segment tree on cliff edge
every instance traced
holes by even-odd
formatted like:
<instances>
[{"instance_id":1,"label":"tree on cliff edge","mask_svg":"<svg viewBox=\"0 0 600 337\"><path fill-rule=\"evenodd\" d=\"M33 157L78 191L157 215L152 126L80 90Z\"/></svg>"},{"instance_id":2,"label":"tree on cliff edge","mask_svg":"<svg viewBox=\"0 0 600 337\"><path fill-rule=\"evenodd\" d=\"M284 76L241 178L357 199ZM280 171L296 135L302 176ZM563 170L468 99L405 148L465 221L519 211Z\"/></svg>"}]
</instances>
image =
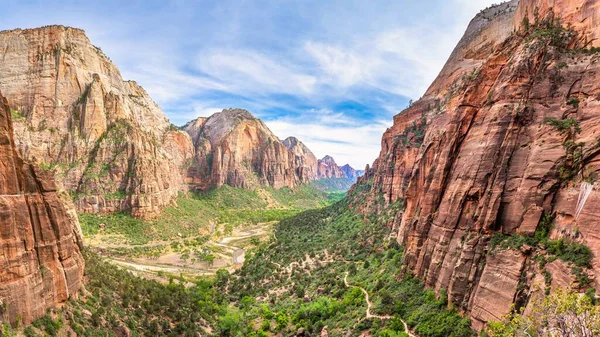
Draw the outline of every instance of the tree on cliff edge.
<instances>
[{"instance_id":1,"label":"tree on cliff edge","mask_svg":"<svg viewBox=\"0 0 600 337\"><path fill-rule=\"evenodd\" d=\"M531 314L526 316L516 313L510 314L501 322L488 323L487 334L491 337L585 337L600 336L600 306L595 305L591 297L561 289L557 292L533 303L533 309Z\"/></svg>"}]
</instances>

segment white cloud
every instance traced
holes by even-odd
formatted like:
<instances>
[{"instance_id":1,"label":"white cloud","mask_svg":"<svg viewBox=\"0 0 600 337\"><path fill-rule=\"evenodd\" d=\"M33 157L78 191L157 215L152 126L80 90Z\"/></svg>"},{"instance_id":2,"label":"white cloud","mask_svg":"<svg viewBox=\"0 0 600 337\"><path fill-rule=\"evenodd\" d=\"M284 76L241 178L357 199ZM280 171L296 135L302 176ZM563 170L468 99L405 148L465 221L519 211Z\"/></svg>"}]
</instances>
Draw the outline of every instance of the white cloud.
<instances>
[{"instance_id":1,"label":"white cloud","mask_svg":"<svg viewBox=\"0 0 600 337\"><path fill-rule=\"evenodd\" d=\"M291 66L275 60L272 56L268 56L253 50L223 50L217 49L204 52L198 57L197 69L215 78L219 78L230 87L232 92L240 94L249 93L263 95L274 93L303 94L311 94L315 88L316 80L312 75L305 74Z\"/></svg>"},{"instance_id":2,"label":"white cloud","mask_svg":"<svg viewBox=\"0 0 600 337\"><path fill-rule=\"evenodd\" d=\"M183 3L176 8L156 9L137 2L119 3L115 0L100 4L89 2L76 7L59 1L29 2L7 0L5 6L13 14L0 23L1 28L8 29L18 26L32 27L58 23L84 28L93 42L103 49L115 62L125 77L139 82L177 124L199 116L206 116L227 107L242 107L268 119L267 124L281 137L296 136L306 142L317 155L332 154L341 164L347 161L359 168L379 154L381 135L390 122L390 111L400 111L405 97L417 99L434 79L464 31L470 19L482 9L500 0L432 0L424 2L396 1L301 1L287 7L271 1L262 3L233 1ZM347 117L348 112L327 110L345 100L371 106L373 111L381 111L381 116L373 120L361 122ZM283 117L274 119L266 113L279 109L297 112L307 106L318 107L301 118ZM379 90L392 99L383 102L371 94ZM282 102L280 93L294 97ZM117 4L121 10L111 11Z\"/></svg>"},{"instance_id":3,"label":"white cloud","mask_svg":"<svg viewBox=\"0 0 600 337\"><path fill-rule=\"evenodd\" d=\"M265 122L267 126L281 139L291 136L295 136L308 146L319 159L330 154L340 166L347 163L356 169L363 169L366 164L371 164L379 154L381 137L384 131L391 125L391 121L375 120L368 123L346 117L342 114L326 110L310 111L300 118L283 117Z\"/></svg>"},{"instance_id":4,"label":"white cloud","mask_svg":"<svg viewBox=\"0 0 600 337\"><path fill-rule=\"evenodd\" d=\"M315 59L323 73L320 77L321 81L325 83L337 85L343 87L347 87L358 84L362 81L364 76L368 71L368 64L355 55L341 48L320 43L309 41L304 46L307 53Z\"/></svg>"}]
</instances>

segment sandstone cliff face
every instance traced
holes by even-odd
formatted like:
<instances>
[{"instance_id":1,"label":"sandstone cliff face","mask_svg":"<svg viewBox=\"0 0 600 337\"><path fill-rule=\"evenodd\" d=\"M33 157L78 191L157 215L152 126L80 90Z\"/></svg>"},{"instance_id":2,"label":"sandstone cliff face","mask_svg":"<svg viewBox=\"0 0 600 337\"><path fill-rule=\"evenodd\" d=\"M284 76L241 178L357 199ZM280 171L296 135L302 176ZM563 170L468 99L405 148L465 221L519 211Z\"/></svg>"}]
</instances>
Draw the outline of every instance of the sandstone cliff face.
<instances>
[{"instance_id":1,"label":"sandstone cliff face","mask_svg":"<svg viewBox=\"0 0 600 337\"><path fill-rule=\"evenodd\" d=\"M338 178L346 178L346 174L342 170L336 163L334 159L331 156L327 155L318 161L317 175L319 179Z\"/></svg>"},{"instance_id":2,"label":"sandstone cliff face","mask_svg":"<svg viewBox=\"0 0 600 337\"><path fill-rule=\"evenodd\" d=\"M81 244L79 225L76 218L65 207L58 194L51 174L34 165L26 164L18 155L13 136L10 110L5 99L0 94L0 248L2 252L0 256L0 320L15 324L20 320L26 324L43 316L48 308L64 302L77 294L82 282L84 263L80 250Z\"/></svg>"},{"instance_id":3,"label":"sandstone cliff face","mask_svg":"<svg viewBox=\"0 0 600 337\"><path fill-rule=\"evenodd\" d=\"M43 28L0 32L0 89L6 97L15 117L16 144L24 158L38 163L45 169L54 170L57 181L76 197L76 205L80 211L93 212L131 209L132 214L138 216L152 216L168 205L184 186L184 173L193 154L192 142L186 134L172 127L160 109L140 86L130 81L124 81L115 65L97 48L93 46L81 30L59 26L51 26Z\"/></svg>"},{"instance_id":4,"label":"sandstone cliff face","mask_svg":"<svg viewBox=\"0 0 600 337\"><path fill-rule=\"evenodd\" d=\"M295 137L288 137L282 142L286 147L292 151L297 158L297 160L299 163L298 171L300 175L307 177L308 180L316 180L318 173L317 174L318 161L316 157L309 148Z\"/></svg>"},{"instance_id":5,"label":"sandstone cliff face","mask_svg":"<svg viewBox=\"0 0 600 337\"><path fill-rule=\"evenodd\" d=\"M348 164L347 164L341 167L340 168L346 177L350 179L356 180L356 179L364 174L364 171L358 170L356 170Z\"/></svg>"},{"instance_id":6,"label":"sandstone cliff face","mask_svg":"<svg viewBox=\"0 0 600 337\"><path fill-rule=\"evenodd\" d=\"M395 203L404 204L404 210L389 224L398 232L398 241L406 247L405 263L430 287L446 290L451 301L473 318L474 328L481 328L486 321L499 319L510 310L512 303L526 307L528 300L541 291L535 285L542 272L533 257L545 253L537 247L491 250L490 239L500 233L508 235L533 235L545 215L555 216L550 238L584 243L595 254L589 274L596 289L600 275L600 211L595 207L600 201L597 185L579 219L574 216L582 182L598 180L600 172L600 115L599 54L580 49L589 47L589 32L595 32L595 21L590 19L573 26L577 31L570 31L557 25L556 12L565 15L571 21L578 5L589 19L599 14L598 1L521 1L510 2L480 13L473 21L443 70L422 99L394 118L394 124L383 136L380 156L359 182L362 190L370 190L354 203L363 212L380 211ZM544 269L563 285L579 287L584 285L568 284L571 266L550 264ZM531 13L531 6L539 8L536 21L532 18L529 29L522 27L513 35L513 22L522 22L523 13ZM554 15L549 5L554 2Z\"/></svg>"},{"instance_id":7,"label":"sandstone cliff face","mask_svg":"<svg viewBox=\"0 0 600 337\"><path fill-rule=\"evenodd\" d=\"M549 11L553 11L557 17L561 17L561 22L565 25L570 25L579 32L578 38L580 45L587 47L596 47L600 46L600 3L594 0L521 0L513 20L513 27L517 30L521 28L525 18L534 23L536 12L541 16Z\"/></svg>"},{"instance_id":8,"label":"sandstone cliff face","mask_svg":"<svg viewBox=\"0 0 600 337\"><path fill-rule=\"evenodd\" d=\"M201 118L190 122L183 128L193 140L196 152L194 162L188 172L188 181L194 184L196 188L205 189L226 184L236 187L245 188L253 188L263 184L276 188L288 187L293 188L312 179L313 173L311 168L304 169L307 159L298 155L283 144L268 128L263 122L251 115L248 111L240 109L227 109L213 115L207 119Z\"/></svg>"}]
</instances>

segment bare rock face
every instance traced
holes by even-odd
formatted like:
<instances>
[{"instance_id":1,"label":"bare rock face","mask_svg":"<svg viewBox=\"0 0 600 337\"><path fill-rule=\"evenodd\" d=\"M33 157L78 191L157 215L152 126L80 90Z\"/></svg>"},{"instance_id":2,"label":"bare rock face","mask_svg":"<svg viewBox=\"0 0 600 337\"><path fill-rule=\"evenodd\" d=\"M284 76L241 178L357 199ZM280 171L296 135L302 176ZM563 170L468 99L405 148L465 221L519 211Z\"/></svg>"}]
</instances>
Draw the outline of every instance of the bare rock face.
<instances>
[{"instance_id":1,"label":"bare rock face","mask_svg":"<svg viewBox=\"0 0 600 337\"><path fill-rule=\"evenodd\" d=\"M342 170L336 163L334 159L331 156L327 155L318 161L318 179L337 178L345 178L346 174Z\"/></svg>"},{"instance_id":2,"label":"bare rock face","mask_svg":"<svg viewBox=\"0 0 600 337\"><path fill-rule=\"evenodd\" d=\"M312 180L313 174L312 168L304 169L307 159L298 155L283 144L268 128L262 121L251 115L248 111L240 109L227 109L213 115L207 119L201 118L190 122L183 128L193 140L196 152L194 162L188 172L188 181L200 189L205 189L226 184L231 186L243 188L252 188L261 185L266 185L276 188L288 187L292 188Z\"/></svg>"},{"instance_id":3,"label":"bare rock face","mask_svg":"<svg viewBox=\"0 0 600 337\"><path fill-rule=\"evenodd\" d=\"M71 210L66 209L57 192L52 175L36 166L26 163L19 157L14 140L10 109L4 97L0 96L0 248L2 252L0 256L0 320L14 324L18 321L28 324L44 315L47 308L55 306L77 295L82 283L84 264L80 250L81 244L79 225Z\"/></svg>"},{"instance_id":4,"label":"bare rock face","mask_svg":"<svg viewBox=\"0 0 600 337\"><path fill-rule=\"evenodd\" d=\"M363 174L364 174L364 172L359 170L356 170L348 164L343 165L345 166L340 167L340 168L346 177L355 181L359 177Z\"/></svg>"},{"instance_id":5,"label":"bare rock face","mask_svg":"<svg viewBox=\"0 0 600 337\"><path fill-rule=\"evenodd\" d=\"M92 45L82 30L58 26L49 26L44 28L0 32L0 87L15 115L15 141L20 153L28 160L38 163L45 169L55 171L56 180L75 196L78 210L88 212L103 212L130 210L135 216L151 216L156 214L184 188L184 176L193 153L193 147L188 135L171 126L160 109L150 98L143 88L131 81L124 81L115 65L96 47Z\"/></svg>"},{"instance_id":6,"label":"bare rock face","mask_svg":"<svg viewBox=\"0 0 600 337\"><path fill-rule=\"evenodd\" d=\"M405 208L388 224L398 232L398 242L406 246L405 264L431 288L446 290L451 301L473 318L474 328L481 328L486 321L499 319L510 310L513 303L520 307L527 307L527 293L542 272L533 259L539 247L493 251L490 246L491 238L500 233L510 235L532 235L543 221L544 215L554 216L551 239L564 239L585 244L593 253L592 286L600 287L600 210L593 206L600 204L600 193L597 184L578 219L575 213L582 182L596 182L600 173L600 100L600 65L597 52L588 50L596 33L594 17L600 14L599 1L535 1L521 0L496 6L477 15L440 74L423 98L395 117L393 126L383 135L381 154L359 181L362 190L370 190L354 201L354 206L364 212L381 211L394 203L401 203ZM570 282L571 278L558 272L556 263L545 268L561 284ZM514 31L514 22L523 22L523 13L532 13L531 6L539 8L526 26ZM565 21L559 21L559 15L565 16Z\"/></svg>"},{"instance_id":7,"label":"bare rock face","mask_svg":"<svg viewBox=\"0 0 600 337\"><path fill-rule=\"evenodd\" d=\"M318 161L316 157L308 147L298 139L294 137L287 137L282 143L295 154L300 165L298 169L298 174L307 177L308 180L317 180L317 175Z\"/></svg>"},{"instance_id":8,"label":"bare rock face","mask_svg":"<svg viewBox=\"0 0 600 337\"><path fill-rule=\"evenodd\" d=\"M579 42L582 46L589 47L596 47L600 46L600 3L595 0L521 0L513 21L513 26L516 30L521 28L526 18L531 23L535 21L536 13L538 17L542 17L551 11L557 16L561 18L561 22L565 25L570 25L579 32Z\"/></svg>"}]
</instances>

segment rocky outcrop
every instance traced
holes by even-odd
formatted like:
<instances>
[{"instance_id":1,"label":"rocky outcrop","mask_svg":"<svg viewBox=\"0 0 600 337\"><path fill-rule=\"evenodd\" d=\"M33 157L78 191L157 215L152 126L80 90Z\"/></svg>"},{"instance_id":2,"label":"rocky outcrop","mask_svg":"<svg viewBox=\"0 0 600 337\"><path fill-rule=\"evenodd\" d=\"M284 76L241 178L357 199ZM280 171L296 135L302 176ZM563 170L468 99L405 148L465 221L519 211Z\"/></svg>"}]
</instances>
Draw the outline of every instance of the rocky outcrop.
<instances>
[{"instance_id":1,"label":"rocky outcrop","mask_svg":"<svg viewBox=\"0 0 600 337\"><path fill-rule=\"evenodd\" d=\"M193 155L193 147L188 135L171 126L161 110L141 87L132 81L124 81L115 65L96 47L92 45L82 30L59 26L48 26L43 28L0 32L0 87L13 111L17 147L24 158L37 163L46 170L54 171L57 181L75 197L78 210L86 212L101 212L129 210L136 216L153 216L172 201L185 186L184 181L185 173Z\"/></svg>"},{"instance_id":2,"label":"rocky outcrop","mask_svg":"<svg viewBox=\"0 0 600 337\"><path fill-rule=\"evenodd\" d=\"M342 170L336 163L334 159L331 156L327 155L318 161L317 175L319 179L342 178L346 178L346 174Z\"/></svg>"},{"instance_id":3,"label":"rocky outcrop","mask_svg":"<svg viewBox=\"0 0 600 337\"><path fill-rule=\"evenodd\" d=\"M424 97L394 118L394 125L383 134L381 154L360 180L354 194L366 189L370 191L353 200L353 206L364 212L383 211L394 203L405 207L388 225L398 232L398 241L406 247L405 264L431 288L446 290L450 300L471 317L475 328L481 328L486 321L499 319L510 310L512 304L523 307L533 291L533 280L539 280L542 272L533 259L544 252L538 247L516 249L492 248L490 242L499 235L531 235L551 216L555 217L550 237L584 244L590 248L594 256L590 273L592 285L597 288L600 275L600 210L590 206L600 203L598 183L578 219L575 212L582 182L596 182L600 173L600 117L596 112L600 106L600 67L596 50L589 50L596 30L594 17L599 14L598 1L570 1L522 0L495 6L477 15L445 66ZM527 23L522 13L532 13L531 8L538 8ZM549 265L544 272L557 274L555 265ZM557 275L557 279L567 282L569 277ZM524 24L515 31L515 22Z\"/></svg>"},{"instance_id":4,"label":"rocky outcrop","mask_svg":"<svg viewBox=\"0 0 600 337\"><path fill-rule=\"evenodd\" d=\"M318 175L317 169L318 167L318 161L316 157L309 148L295 137L288 137L282 142L286 147L292 151L297 158L297 160L299 163L299 174L305 176L309 180L316 180Z\"/></svg>"},{"instance_id":5,"label":"rocky outcrop","mask_svg":"<svg viewBox=\"0 0 600 337\"><path fill-rule=\"evenodd\" d=\"M77 218L71 216L72 212L66 209L58 194L51 174L34 165L25 162L19 157L13 137L13 130L10 110L5 99L0 95L0 251L0 320L16 325L19 321L27 324L43 316L48 308L58 305L77 295L82 283L84 262L80 251L81 239Z\"/></svg>"},{"instance_id":6,"label":"rocky outcrop","mask_svg":"<svg viewBox=\"0 0 600 337\"><path fill-rule=\"evenodd\" d=\"M355 181L356 181L356 179L364 174L364 171L360 170L356 170L348 164L344 165L345 166L340 167L341 170L347 178L351 179Z\"/></svg>"},{"instance_id":7,"label":"rocky outcrop","mask_svg":"<svg viewBox=\"0 0 600 337\"><path fill-rule=\"evenodd\" d=\"M243 188L253 188L262 185L267 185L276 188L288 187L293 188L303 183L309 182L314 176L314 170L308 166L310 157L298 155L303 151L306 156L311 154L300 142L294 151L285 146L268 128L262 121L251 115L248 111L240 109L227 109L213 115L207 119L201 118L190 122L183 127L193 140L196 152L194 161L188 172L188 181L198 189L205 189L226 184L231 186Z\"/></svg>"}]
</instances>

